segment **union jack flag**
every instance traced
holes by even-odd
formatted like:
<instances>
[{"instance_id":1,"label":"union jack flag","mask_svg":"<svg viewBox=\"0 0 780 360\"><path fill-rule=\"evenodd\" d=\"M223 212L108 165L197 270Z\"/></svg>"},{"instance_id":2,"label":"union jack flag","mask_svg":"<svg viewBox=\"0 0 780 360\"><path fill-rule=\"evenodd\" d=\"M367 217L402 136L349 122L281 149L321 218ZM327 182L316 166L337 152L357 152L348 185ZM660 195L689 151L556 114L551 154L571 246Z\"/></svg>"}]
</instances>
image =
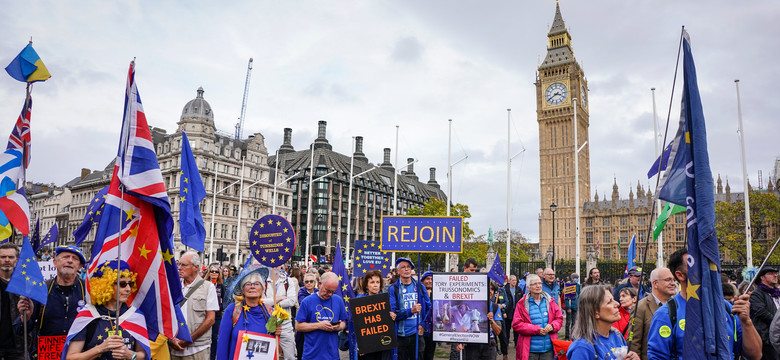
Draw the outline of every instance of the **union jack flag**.
<instances>
[{"instance_id":1,"label":"union jack flag","mask_svg":"<svg viewBox=\"0 0 780 360\"><path fill-rule=\"evenodd\" d=\"M178 272L174 258L172 237L173 221L167 195L155 153L149 129L135 83L134 63L131 63L128 78L121 140L112 178L106 198L102 218L98 227L88 270L90 275L99 264L118 257L118 252L121 243L121 258L128 262L132 271L137 273L138 291L127 300L145 315L149 339L156 339L159 333L171 339L179 333L180 339L190 338L181 311L177 305L183 298Z\"/></svg>"},{"instance_id":2,"label":"union jack flag","mask_svg":"<svg viewBox=\"0 0 780 360\"><path fill-rule=\"evenodd\" d=\"M131 307L121 314L119 320L119 326L123 331L127 331L137 342L141 344L149 359L150 355L150 344L144 316L135 307ZM66 359L67 352L72 339L86 328L89 323L102 317L94 305L89 304L79 311L68 333L61 356L62 360Z\"/></svg>"},{"instance_id":3,"label":"union jack flag","mask_svg":"<svg viewBox=\"0 0 780 360\"><path fill-rule=\"evenodd\" d=\"M31 139L30 126L32 102L30 93L28 92L23 108L9 137L7 149L13 149L18 150L24 154L23 159L23 164L25 170L28 166L30 161L30 147Z\"/></svg>"}]
</instances>

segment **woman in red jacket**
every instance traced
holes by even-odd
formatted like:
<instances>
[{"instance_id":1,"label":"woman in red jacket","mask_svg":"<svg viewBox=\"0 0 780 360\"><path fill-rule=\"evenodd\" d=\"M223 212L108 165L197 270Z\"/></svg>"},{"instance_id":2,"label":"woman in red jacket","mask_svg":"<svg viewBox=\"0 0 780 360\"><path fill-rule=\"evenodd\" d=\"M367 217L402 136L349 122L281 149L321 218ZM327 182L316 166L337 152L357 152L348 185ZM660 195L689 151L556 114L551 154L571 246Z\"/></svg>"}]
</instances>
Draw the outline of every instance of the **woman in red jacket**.
<instances>
[{"instance_id":1,"label":"woman in red jacket","mask_svg":"<svg viewBox=\"0 0 780 360\"><path fill-rule=\"evenodd\" d=\"M631 313L637 302L637 290L632 287L626 287L620 290L618 300L620 304L619 311L620 311L621 319L613 323L613 327L620 331L626 340L628 338Z\"/></svg>"}]
</instances>

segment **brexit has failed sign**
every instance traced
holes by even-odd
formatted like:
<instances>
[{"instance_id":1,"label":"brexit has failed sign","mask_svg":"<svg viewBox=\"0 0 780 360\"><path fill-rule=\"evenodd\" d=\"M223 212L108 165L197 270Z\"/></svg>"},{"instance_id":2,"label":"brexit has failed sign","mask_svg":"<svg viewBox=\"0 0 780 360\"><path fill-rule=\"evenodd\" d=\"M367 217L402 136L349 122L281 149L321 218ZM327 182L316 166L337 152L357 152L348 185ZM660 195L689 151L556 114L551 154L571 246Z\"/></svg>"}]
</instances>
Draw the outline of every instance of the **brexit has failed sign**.
<instances>
[{"instance_id":1,"label":"brexit has failed sign","mask_svg":"<svg viewBox=\"0 0 780 360\"><path fill-rule=\"evenodd\" d=\"M387 275L391 267L390 254L383 252L379 249L379 241L356 240L354 246L354 250L353 254L354 258L354 266L355 276L361 276L369 271L376 270L380 270L383 277Z\"/></svg>"},{"instance_id":2,"label":"brexit has failed sign","mask_svg":"<svg viewBox=\"0 0 780 360\"><path fill-rule=\"evenodd\" d=\"M407 252L450 253L462 253L462 217L440 217L418 216L382 216L382 224L381 251Z\"/></svg>"}]
</instances>

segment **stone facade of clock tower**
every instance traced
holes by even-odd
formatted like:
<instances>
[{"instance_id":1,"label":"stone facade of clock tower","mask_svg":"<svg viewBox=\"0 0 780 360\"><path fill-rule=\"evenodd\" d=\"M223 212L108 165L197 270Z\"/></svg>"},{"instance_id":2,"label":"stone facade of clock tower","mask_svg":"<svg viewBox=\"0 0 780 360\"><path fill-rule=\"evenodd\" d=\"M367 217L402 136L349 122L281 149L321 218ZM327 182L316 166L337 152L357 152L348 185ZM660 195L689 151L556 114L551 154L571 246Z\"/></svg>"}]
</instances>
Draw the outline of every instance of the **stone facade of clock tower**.
<instances>
[{"instance_id":1,"label":"stone facade of clock tower","mask_svg":"<svg viewBox=\"0 0 780 360\"><path fill-rule=\"evenodd\" d=\"M576 254L575 245L575 206L579 206L582 212L582 204L590 198L590 168L589 147L585 145L579 153L579 199L575 199L575 172L574 155L576 150L588 140L589 112L588 85L582 69L575 59L570 36L561 15L560 7L557 3L554 20L548 34L547 53L544 60L539 66L535 83L537 100L537 118L539 130L540 178L541 206L539 220L540 252L545 257L553 242L553 216L550 206L553 202L557 205L554 223L555 259L574 259ZM574 142L574 111L577 111L578 133L578 146ZM581 247L580 256L584 260L586 252L584 236L580 236ZM573 98L577 98L575 110ZM579 224L581 233L583 224Z\"/></svg>"}]
</instances>

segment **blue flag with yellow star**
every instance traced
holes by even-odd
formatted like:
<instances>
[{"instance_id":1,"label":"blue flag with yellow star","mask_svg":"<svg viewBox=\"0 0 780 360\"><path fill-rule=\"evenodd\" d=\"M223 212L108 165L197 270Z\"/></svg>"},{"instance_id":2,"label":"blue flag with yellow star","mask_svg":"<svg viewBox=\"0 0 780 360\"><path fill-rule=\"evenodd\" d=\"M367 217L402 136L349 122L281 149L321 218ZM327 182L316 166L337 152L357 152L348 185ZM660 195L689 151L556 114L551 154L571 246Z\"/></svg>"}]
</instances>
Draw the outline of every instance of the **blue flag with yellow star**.
<instances>
[{"instance_id":1,"label":"blue flag with yellow star","mask_svg":"<svg viewBox=\"0 0 780 360\"><path fill-rule=\"evenodd\" d=\"M40 220L38 217L36 220L36 224L30 235L31 241L31 245L35 253L37 253L41 246L40 243Z\"/></svg>"},{"instance_id":2,"label":"blue flag with yellow star","mask_svg":"<svg viewBox=\"0 0 780 360\"><path fill-rule=\"evenodd\" d=\"M362 277L366 272L374 270L380 270L383 278L389 273L391 265L390 254L387 252L382 252L379 247L380 241L356 240L354 244L353 258L354 256L353 267L354 270L353 277Z\"/></svg>"},{"instance_id":3,"label":"blue flag with yellow star","mask_svg":"<svg viewBox=\"0 0 780 360\"><path fill-rule=\"evenodd\" d=\"M59 234L57 222L56 224L55 222L52 227L51 227L46 235L41 241L39 246L35 251L37 252L40 248L44 247L44 246L56 241L58 238L58 232Z\"/></svg>"},{"instance_id":4,"label":"blue flag with yellow star","mask_svg":"<svg viewBox=\"0 0 780 360\"><path fill-rule=\"evenodd\" d=\"M27 236L24 236L22 246L17 263L6 290L11 293L28 297L44 305L47 303L47 289L40 269L38 265L37 258L33 249Z\"/></svg>"},{"instance_id":5,"label":"blue flag with yellow star","mask_svg":"<svg viewBox=\"0 0 780 360\"><path fill-rule=\"evenodd\" d=\"M82 243L92 229L93 224L97 224L100 222L105 206L105 202L109 188L108 184L96 194L90 203L82 223L73 233L75 239L75 243L77 246Z\"/></svg>"},{"instance_id":6,"label":"blue flag with yellow star","mask_svg":"<svg viewBox=\"0 0 780 360\"><path fill-rule=\"evenodd\" d=\"M200 202L205 198L206 194L199 171L190 146L186 133L182 130L182 146L180 166L180 179L179 196L180 208L179 215L181 242L186 246L190 247L200 252L204 252L204 246L206 233L200 208Z\"/></svg>"},{"instance_id":7,"label":"blue flag with yellow star","mask_svg":"<svg viewBox=\"0 0 780 360\"><path fill-rule=\"evenodd\" d=\"M497 282L500 286L504 286L505 281L506 277L505 273L501 265L500 258L499 254L497 253L491 268L488 273L488 277L493 280Z\"/></svg>"},{"instance_id":8,"label":"blue flag with yellow star","mask_svg":"<svg viewBox=\"0 0 780 360\"><path fill-rule=\"evenodd\" d=\"M350 359L355 359L357 355L354 351L356 347L356 340L354 328L351 319L351 313L349 309L349 300L355 297L355 294L351 284L350 277L348 276L345 264L345 260L340 246L340 242L337 242L333 263L332 271L339 277L339 285L335 293L344 299L345 308L347 316L347 326L350 330L348 336L350 352Z\"/></svg>"},{"instance_id":9,"label":"blue flag with yellow star","mask_svg":"<svg viewBox=\"0 0 780 360\"><path fill-rule=\"evenodd\" d=\"M724 303L719 270L720 262L717 235L715 229L715 212L712 175L709 163L705 122L688 33L684 32L683 40L684 66L684 81L679 133L684 133L683 139L680 143L680 151L686 154L684 192L673 195L684 198L687 206L688 263L688 277L683 359L733 359L730 335L727 327L723 325L729 322Z\"/></svg>"}]
</instances>

